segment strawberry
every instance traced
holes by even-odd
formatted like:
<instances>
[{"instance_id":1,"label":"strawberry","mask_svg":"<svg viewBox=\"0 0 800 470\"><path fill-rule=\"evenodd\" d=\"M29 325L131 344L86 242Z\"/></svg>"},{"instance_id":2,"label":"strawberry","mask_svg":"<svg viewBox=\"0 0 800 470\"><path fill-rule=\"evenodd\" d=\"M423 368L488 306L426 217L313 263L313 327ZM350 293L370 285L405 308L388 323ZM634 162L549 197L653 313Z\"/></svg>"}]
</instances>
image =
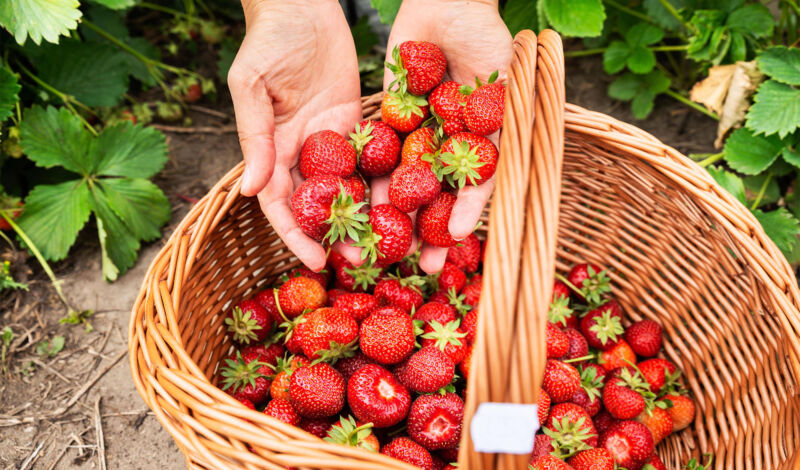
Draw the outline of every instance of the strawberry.
<instances>
[{"instance_id":1,"label":"strawberry","mask_svg":"<svg viewBox=\"0 0 800 470\"><path fill-rule=\"evenodd\" d=\"M614 424L607 432L600 436L599 446L609 451L618 465L629 470L637 470L654 454L654 444L652 436L647 427L636 421L627 420Z\"/></svg>"},{"instance_id":2,"label":"strawberry","mask_svg":"<svg viewBox=\"0 0 800 470\"><path fill-rule=\"evenodd\" d=\"M235 305L227 315L225 319L225 325L227 325L227 331L233 341L238 344L244 345L261 342L265 340L269 334L274 324L274 320L268 311L258 302L254 300L246 300Z\"/></svg>"},{"instance_id":3,"label":"strawberry","mask_svg":"<svg viewBox=\"0 0 800 470\"><path fill-rule=\"evenodd\" d=\"M459 329L460 322L456 321L452 321L442 325L437 320L433 320L425 326L421 344L423 348L427 346L432 345L438 348L443 352L450 357L454 364L458 364L463 360L467 353L467 343L465 338L466 334Z\"/></svg>"},{"instance_id":4,"label":"strawberry","mask_svg":"<svg viewBox=\"0 0 800 470\"><path fill-rule=\"evenodd\" d=\"M569 345L565 357L566 360L576 359L586 357L589 353L588 345L585 337L576 330L572 328L565 328L560 331L568 340ZM581 361L576 364L580 365L586 361Z\"/></svg>"},{"instance_id":5,"label":"strawberry","mask_svg":"<svg viewBox=\"0 0 800 470\"><path fill-rule=\"evenodd\" d=\"M650 390L657 395L663 391L667 393L674 393L680 390L681 386L678 380L681 373L673 363L665 359L657 358L642 361L637 366L644 378L650 384Z\"/></svg>"},{"instance_id":6,"label":"strawberry","mask_svg":"<svg viewBox=\"0 0 800 470\"><path fill-rule=\"evenodd\" d=\"M437 168L437 176L441 181L444 177L454 187L463 188L467 182L472 185L479 185L484 183L494 175L499 154L494 144L486 138L467 132L453 134L441 147L439 157L441 166Z\"/></svg>"},{"instance_id":7,"label":"strawberry","mask_svg":"<svg viewBox=\"0 0 800 470\"><path fill-rule=\"evenodd\" d=\"M393 91L387 91L384 95L381 105L381 120L398 132L405 133L411 132L419 126L429 115L429 109L427 101L423 98L412 94Z\"/></svg>"},{"instance_id":8,"label":"strawberry","mask_svg":"<svg viewBox=\"0 0 800 470\"><path fill-rule=\"evenodd\" d=\"M299 159L299 169L303 177L307 179L313 176L325 176L329 175L343 177L349 177L355 170L357 158L356 150L344 137L331 130L322 130L308 136L301 147Z\"/></svg>"},{"instance_id":9,"label":"strawberry","mask_svg":"<svg viewBox=\"0 0 800 470\"><path fill-rule=\"evenodd\" d=\"M654 321L645 319L631 325L625 332L625 339L637 355L645 357L652 357L659 353L662 343L662 329L660 325Z\"/></svg>"},{"instance_id":10,"label":"strawberry","mask_svg":"<svg viewBox=\"0 0 800 470\"><path fill-rule=\"evenodd\" d=\"M373 434L372 429L373 423L359 424L351 415L346 418L342 417L332 425L324 439L325 441L353 447L359 447L374 452L378 452L380 446L377 437Z\"/></svg>"},{"instance_id":11,"label":"strawberry","mask_svg":"<svg viewBox=\"0 0 800 470\"><path fill-rule=\"evenodd\" d=\"M323 270L319 272L315 272L304 266L300 266L295 268L287 274L283 280L284 283L289 279L297 277L306 277L317 281L324 287L328 286L330 279L330 272L327 270Z\"/></svg>"},{"instance_id":12,"label":"strawberry","mask_svg":"<svg viewBox=\"0 0 800 470\"><path fill-rule=\"evenodd\" d=\"M466 100L465 96L459 92L460 86L457 82L450 81L443 82L432 91L428 99L431 108L431 112L438 116L441 120L442 129L446 135L452 135L456 133L466 131L467 127L464 118L464 104Z\"/></svg>"},{"instance_id":13,"label":"strawberry","mask_svg":"<svg viewBox=\"0 0 800 470\"><path fill-rule=\"evenodd\" d=\"M593 421L596 428L600 435L604 434L609 428L620 421L610 415L607 410L601 408L600 412L593 417Z\"/></svg>"},{"instance_id":14,"label":"strawberry","mask_svg":"<svg viewBox=\"0 0 800 470\"><path fill-rule=\"evenodd\" d=\"M480 242L476 235L473 233L466 238L448 249L446 261L453 264L465 273L475 273L478 269L480 261Z\"/></svg>"},{"instance_id":15,"label":"strawberry","mask_svg":"<svg viewBox=\"0 0 800 470\"><path fill-rule=\"evenodd\" d=\"M442 449L437 452L438 456L445 461L450 462L455 462L458 460L459 448L458 446L452 448L446 449Z\"/></svg>"},{"instance_id":16,"label":"strawberry","mask_svg":"<svg viewBox=\"0 0 800 470\"><path fill-rule=\"evenodd\" d=\"M554 283L552 302L561 297L569 298L570 294L570 289L567 285L560 281L556 280Z\"/></svg>"},{"instance_id":17,"label":"strawberry","mask_svg":"<svg viewBox=\"0 0 800 470\"><path fill-rule=\"evenodd\" d=\"M596 446L598 441L598 434L589 415L584 408L572 403L560 403L553 406L551 410L543 432L553 439L553 446L561 457L579 450Z\"/></svg>"},{"instance_id":18,"label":"strawberry","mask_svg":"<svg viewBox=\"0 0 800 470\"><path fill-rule=\"evenodd\" d=\"M318 241L329 239L332 243L338 239L344 241L348 235L355 240L359 239L357 234L364 229L364 224L368 219L367 215L360 212L365 204L358 194L353 194L345 187L343 179L337 176L326 175L324 176L313 176L305 180L295 191L291 198L291 206L293 214L299 226L306 235Z\"/></svg>"},{"instance_id":19,"label":"strawberry","mask_svg":"<svg viewBox=\"0 0 800 470\"><path fill-rule=\"evenodd\" d=\"M544 389L540 389L539 394L537 401L537 415L540 425L541 426L545 424L549 415L550 411L551 400L548 394Z\"/></svg>"},{"instance_id":20,"label":"strawberry","mask_svg":"<svg viewBox=\"0 0 800 470\"><path fill-rule=\"evenodd\" d=\"M322 362L313 365L299 368L292 373L290 383L290 401L301 416L308 418L318 418L335 415L344 407L346 383L340 373L327 363Z\"/></svg>"},{"instance_id":21,"label":"strawberry","mask_svg":"<svg viewBox=\"0 0 800 470\"><path fill-rule=\"evenodd\" d=\"M342 375L346 381L349 381L350 377L364 366L368 364L376 364L373 360L367 357L360 351L356 351L354 355L340 360L336 362L335 367Z\"/></svg>"},{"instance_id":22,"label":"strawberry","mask_svg":"<svg viewBox=\"0 0 800 470\"><path fill-rule=\"evenodd\" d=\"M358 334L358 323L349 315L343 311L332 307L323 307L306 314L301 341L303 352L310 360L320 358L326 361L335 363L339 358L351 356L354 352Z\"/></svg>"},{"instance_id":23,"label":"strawberry","mask_svg":"<svg viewBox=\"0 0 800 470\"><path fill-rule=\"evenodd\" d=\"M625 331L622 325L622 314L621 310L616 302L612 300L600 307L589 311L580 321L580 327L581 331L585 337L589 346L599 349L603 351L611 348L621 339Z\"/></svg>"},{"instance_id":24,"label":"strawberry","mask_svg":"<svg viewBox=\"0 0 800 470\"><path fill-rule=\"evenodd\" d=\"M469 130L478 135L488 135L498 131L502 126L503 120L505 93L505 86L495 81L498 73L494 72L489 78L488 83L484 84L476 79L476 89L470 92L469 87L464 87L461 89L470 94L466 97L464 109L464 120Z\"/></svg>"},{"instance_id":25,"label":"strawberry","mask_svg":"<svg viewBox=\"0 0 800 470\"><path fill-rule=\"evenodd\" d=\"M355 126L354 132L350 133L350 142L355 149L357 156L358 168L365 177L375 177L387 175L397 166L400 154L401 142L396 132L385 122L370 120L365 120Z\"/></svg>"},{"instance_id":26,"label":"strawberry","mask_svg":"<svg viewBox=\"0 0 800 470\"><path fill-rule=\"evenodd\" d=\"M247 408L254 410L256 409L254 404L249 399L243 398L239 398L238 401L244 405Z\"/></svg>"},{"instance_id":27,"label":"strawberry","mask_svg":"<svg viewBox=\"0 0 800 470\"><path fill-rule=\"evenodd\" d=\"M302 348L302 332L305 322L304 313L293 319L285 321L279 326L284 330L281 333L283 337L285 349L295 355L303 353Z\"/></svg>"},{"instance_id":28,"label":"strawberry","mask_svg":"<svg viewBox=\"0 0 800 470\"><path fill-rule=\"evenodd\" d=\"M604 386L602 399L606 408L613 417L621 420L634 418L643 412L648 405L648 399L651 404L656 395L649 391L649 386L640 373L631 367L622 367L612 372L611 377Z\"/></svg>"},{"instance_id":29,"label":"strawberry","mask_svg":"<svg viewBox=\"0 0 800 470\"><path fill-rule=\"evenodd\" d=\"M581 380L579 372L572 365L556 360L547 360L544 373L543 387L550 397L553 403L557 403L569 401L580 386Z\"/></svg>"},{"instance_id":30,"label":"strawberry","mask_svg":"<svg viewBox=\"0 0 800 470\"><path fill-rule=\"evenodd\" d=\"M407 437L397 437L387 444L381 449L381 453L410 464L415 466L424 470L431 470L433 467L433 461L430 452L423 447Z\"/></svg>"},{"instance_id":31,"label":"strawberry","mask_svg":"<svg viewBox=\"0 0 800 470\"><path fill-rule=\"evenodd\" d=\"M366 187L364 182L361 177L356 174L347 178L343 178L343 184L345 191L353 197L355 201L364 201L366 197Z\"/></svg>"},{"instance_id":32,"label":"strawberry","mask_svg":"<svg viewBox=\"0 0 800 470\"><path fill-rule=\"evenodd\" d=\"M564 461L552 455L547 454L537 458L530 463L528 470L574 470L571 466Z\"/></svg>"},{"instance_id":33,"label":"strawberry","mask_svg":"<svg viewBox=\"0 0 800 470\"><path fill-rule=\"evenodd\" d=\"M336 275L336 287L349 292L364 292L371 286L376 284L378 277L382 274L382 269L369 263L365 263L357 267L354 266L341 255L338 252L332 251L329 256L329 263Z\"/></svg>"},{"instance_id":34,"label":"strawberry","mask_svg":"<svg viewBox=\"0 0 800 470\"><path fill-rule=\"evenodd\" d=\"M447 393L443 395L436 394L419 396L413 403L409 412L407 423L407 429L410 437L427 449L432 450L455 447L459 442L461 435L464 406L462 399L454 393Z\"/></svg>"},{"instance_id":35,"label":"strawberry","mask_svg":"<svg viewBox=\"0 0 800 470\"><path fill-rule=\"evenodd\" d=\"M456 200L456 196L442 191L435 200L428 205L423 207L417 214L417 221L420 237L428 244L439 247L450 247L456 245L457 241L451 235L448 227L452 210Z\"/></svg>"},{"instance_id":36,"label":"strawberry","mask_svg":"<svg viewBox=\"0 0 800 470\"><path fill-rule=\"evenodd\" d=\"M374 294L381 306L392 306L400 309L409 314L414 309L421 307L424 301L420 289L424 284L424 280L418 276L412 276L407 278L402 278L392 277L379 281L375 287Z\"/></svg>"},{"instance_id":37,"label":"strawberry","mask_svg":"<svg viewBox=\"0 0 800 470\"><path fill-rule=\"evenodd\" d=\"M441 192L441 183L429 166L423 163L409 163L400 166L391 173L389 188L389 198L392 204L403 212L410 213L425 205L432 203Z\"/></svg>"},{"instance_id":38,"label":"strawberry","mask_svg":"<svg viewBox=\"0 0 800 470\"><path fill-rule=\"evenodd\" d=\"M594 416L599 412L602 405L601 398L601 390L603 386L603 379L604 375L598 375L597 369L590 367L584 368L578 368L581 375L581 387L575 393L571 399L571 402L584 408L590 416Z\"/></svg>"},{"instance_id":39,"label":"strawberry","mask_svg":"<svg viewBox=\"0 0 800 470\"><path fill-rule=\"evenodd\" d=\"M270 385L270 380L266 377L272 372L266 365L258 360L258 353L245 355L238 351L235 355L225 360L226 365L221 368L222 384L222 390L228 391L232 396L238 400L246 399L255 404L259 404L266 400Z\"/></svg>"},{"instance_id":40,"label":"strawberry","mask_svg":"<svg viewBox=\"0 0 800 470\"><path fill-rule=\"evenodd\" d=\"M18 198L6 195L0 191L0 211L10 211L6 214L14 221L22 212L23 202ZM9 231L13 229L4 217L0 217L0 230L5 231ZM12 210L16 207L21 208L17 210ZM20 154L16 156L21 156L21 148L20 150Z\"/></svg>"},{"instance_id":41,"label":"strawberry","mask_svg":"<svg viewBox=\"0 0 800 470\"><path fill-rule=\"evenodd\" d=\"M324 287L318 282L312 279L305 277L296 277L290 279L278 289L278 304L280 309L287 318L294 318L298 316L306 310L312 310L324 306L327 301L327 293Z\"/></svg>"},{"instance_id":42,"label":"strawberry","mask_svg":"<svg viewBox=\"0 0 800 470\"><path fill-rule=\"evenodd\" d=\"M440 272L435 275L436 283L438 286L437 290L445 292L449 292L451 289L456 293L460 292L465 286L467 282L466 274L462 271L454 264L446 261Z\"/></svg>"},{"instance_id":43,"label":"strawberry","mask_svg":"<svg viewBox=\"0 0 800 470\"><path fill-rule=\"evenodd\" d=\"M434 43L423 41L405 41L393 49L392 54L393 63L386 62L386 66L394 76L394 80L390 86L392 89L396 83L402 92L407 91L415 95L425 95L441 82L446 70L447 62L440 48Z\"/></svg>"},{"instance_id":44,"label":"strawberry","mask_svg":"<svg viewBox=\"0 0 800 470\"><path fill-rule=\"evenodd\" d=\"M409 134L405 139L401 150L400 165L415 164L423 164L430 168L433 157L441 145L440 134L430 127L420 127Z\"/></svg>"},{"instance_id":45,"label":"strawberry","mask_svg":"<svg viewBox=\"0 0 800 470\"><path fill-rule=\"evenodd\" d=\"M475 336L477 331L478 311L476 307L475 309L471 310L465 314L461 321L461 330L466 334L465 339L468 344L472 344L475 340Z\"/></svg>"},{"instance_id":46,"label":"strawberry","mask_svg":"<svg viewBox=\"0 0 800 470\"><path fill-rule=\"evenodd\" d=\"M615 470L615 463L613 457L609 451L603 448L585 449L567 460L568 464L572 466L576 470Z\"/></svg>"},{"instance_id":47,"label":"strawberry","mask_svg":"<svg viewBox=\"0 0 800 470\"><path fill-rule=\"evenodd\" d=\"M198 101L202 98L202 87L198 82L189 84L183 97L183 101L187 103L194 103Z\"/></svg>"},{"instance_id":48,"label":"strawberry","mask_svg":"<svg viewBox=\"0 0 800 470\"><path fill-rule=\"evenodd\" d=\"M468 284L460 291L464 298L463 303L468 306L475 307L478 305L480 298L482 286L479 281L478 283L473 281Z\"/></svg>"},{"instance_id":49,"label":"strawberry","mask_svg":"<svg viewBox=\"0 0 800 470\"><path fill-rule=\"evenodd\" d=\"M597 265L583 264L578 264L572 268L567 277L567 281L579 291L574 293L579 300L585 301L593 307L602 304L602 300L604 295L610 292L610 281L606 271L602 270Z\"/></svg>"},{"instance_id":50,"label":"strawberry","mask_svg":"<svg viewBox=\"0 0 800 470\"><path fill-rule=\"evenodd\" d=\"M361 259L368 259L370 263L379 263L383 266L387 266L403 259L411 246L413 234L413 224L411 218L391 204L381 204L372 207L368 213L369 220L365 231L354 245L362 248Z\"/></svg>"},{"instance_id":51,"label":"strawberry","mask_svg":"<svg viewBox=\"0 0 800 470\"><path fill-rule=\"evenodd\" d=\"M447 324L452 321L456 320L456 312L451 306L435 301L429 301L416 310L412 316L413 319L428 323L435 321L441 324Z\"/></svg>"},{"instance_id":52,"label":"strawberry","mask_svg":"<svg viewBox=\"0 0 800 470\"><path fill-rule=\"evenodd\" d=\"M391 427L406 418L411 404L411 397L407 388L399 382L391 372L376 364L368 364L362 366L358 371L354 372L348 381L347 391L348 405L359 420L372 423L377 428Z\"/></svg>"},{"instance_id":53,"label":"strawberry","mask_svg":"<svg viewBox=\"0 0 800 470\"><path fill-rule=\"evenodd\" d=\"M325 438L334 421L331 417L324 418L302 418L299 427L305 431L319 438Z\"/></svg>"},{"instance_id":54,"label":"strawberry","mask_svg":"<svg viewBox=\"0 0 800 470\"><path fill-rule=\"evenodd\" d=\"M603 368L609 371L620 367L624 367L636 362L636 358L635 354L628 344L623 340L619 340L616 345L605 351L601 352L599 361Z\"/></svg>"},{"instance_id":55,"label":"strawberry","mask_svg":"<svg viewBox=\"0 0 800 470\"><path fill-rule=\"evenodd\" d=\"M661 442L664 438L671 434L673 430L673 421L667 410L655 406L652 410L643 412L639 416L635 417L637 421L645 425L652 433L654 442L656 445Z\"/></svg>"},{"instance_id":56,"label":"strawberry","mask_svg":"<svg viewBox=\"0 0 800 470\"><path fill-rule=\"evenodd\" d=\"M415 329L411 317L400 309L393 307L387 307L376 310L360 324L359 342L362 352L368 357L382 364L395 364L400 362L408 356L414 349L415 337Z\"/></svg>"},{"instance_id":57,"label":"strawberry","mask_svg":"<svg viewBox=\"0 0 800 470\"><path fill-rule=\"evenodd\" d=\"M578 314L571 309L569 305L570 299L566 296L560 295L554 298L549 306L548 317L548 321L562 328L567 327L575 329L579 328L579 319Z\"/></svg>"},{"instance_id":58,"label":"strawberry","mask_svg":"<svg viewBox=\"0 0 800 470\"><path fill-rule=\"evenodd\" d=\"M667 408L667 411L672 419L673 423L673 431L677 432L686 428L694 421L695 413L695 404L689 397L682 395L675 395L669 394L663 397L665 403L669 402L673 405Z\"/></svg>"},{"instance_id":59,"label":"strawberry","mask_svg":"<svg viewBox=\"0 0 800 470\"><path fill-rule=\"evenodd\" d=\"M289 357L279 358L274 366L270 366L275 371L269 390L271 398L280 398L289 399L289 392L291 375L297 368L308 366L309 362L304 356L291 356Z\"/></svg>"},{"instance_id":60,"label":"strawberry","mask_svg":"<svg viewBox=\"0 0 800 470\"><path fill-rule=\"evenodd\" d=\"M271 367L276 366L278 362L285 354L285 348L280 344L276 343L272 343L267 346L262 343L249 346L241 349L243 356L246 356L254 354L258 355L257 360Z\"/></svg>"},{"instance_id":61,"label":"strawberry","mask_svg":"<svg viewBox=\"0 0 800 470\"><path fill-rule=\"evenodd\" d=\"M338 288L334 288L327 291L328 301L326 302L326 306L334 306L336 299L340 296L349 292L343 289Z\"/></svg>"},{"instance_id":62,"label":"strawberry","mask_svg":"<svg viewBox=\"0 0 800 470\"><path fill-rule=\"evenodd\" d=\"M458 364L459 370L464 378L467 379L469 378L469 373L471 361L471 357L473 349L472 345L470 344L467 349L467 353L464 359Z\"/></svg>"},{"instance_id":63,"label":"strawberry","mask_svg":"<svg viewBox=\"0 0 800 470\"><path fill-rule=\"evenodd\" d=\"M333 304L334 307L346 313L359 323L371 314L374 310L378 308L378 299L372 295L364 293L343 293L337 297Z\"/></svg>"},{"instance_id":64,"label":"strawberry","mask_svg":"<svg viewBox=\"0 0 800 470\"><path fill-rule=\"evenodd\" d=\"M297 427L301 421L301 417L293 407L289 400L281 398L273 398L267 405L264 411L264 413L286 423Z\"/></svg>"},{"instance_id":65,"label":"strawberry","mask_svg":"<svg viewBox=\"0 0 800 470\"><path fill-rule=\"evenodd\" d=\"M560 330L550 323L546 323L546 351L548 359L556 359L566 355L569 350L570 342L569 338Z\"/></svg>"},{"instance_id":66,"label":"strawberry","mask_svg":"<svg viewBox=\"0 0 800 470\"><path fill-rule=\"evenodd\" d=\"M642 468L642 470L668 470L663 462L658 456L655 452L652 457L648 460ZM694 468L688 465L684 468Z\"/></svg>"},{"instance_id":67,"label":"strawberry","mask_svg":"<svg viewBox=\"0 0 800 470\"><path fill-rule=\"evenodd\" d=\"M455 371L455 364L449 356L436 347L429 346L423 348L411 355L407 361L402 364L397 374L399 380L410 389L419 393L432 393L448 385L452 381Z\"/></svg>"}]
</instances>

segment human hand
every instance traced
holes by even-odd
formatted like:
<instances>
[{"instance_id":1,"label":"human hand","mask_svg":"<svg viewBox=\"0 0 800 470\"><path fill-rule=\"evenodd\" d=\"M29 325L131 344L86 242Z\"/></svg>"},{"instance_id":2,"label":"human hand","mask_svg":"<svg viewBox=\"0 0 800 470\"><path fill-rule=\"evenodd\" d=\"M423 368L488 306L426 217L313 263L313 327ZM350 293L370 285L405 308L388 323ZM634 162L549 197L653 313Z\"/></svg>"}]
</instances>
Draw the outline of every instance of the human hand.
<instances>
[{"instance_id":1,"label":"human hand","mask_svg":"<svg viewBox=\"0 0 800 470\"><path fill-rule=\"evenodd\" d=\"M320 243L304 234L297 224L290 208L290 198L302 178L297 167L300 148L307 135L328 128L345 136L361 118L360 86L356 51L347 22L338 2L334 0L242 0L248 30L227 77L233 101L240 143L246 166L244 171L241 191L244 196L257 195L260 206L272 226L288 247L308 268L317 271L325 267L326 251ZM359 249L341 250L351 262L359 259Z\"/></svg>"},{"instance_id":2,"label":"human hand","mask_svg":"<svg viewBox=\"0 0 800 470\"><path fill-rule=\"evenodd\" d=\"M497 0L404 0L394 23L387 46L387 60L392 61L391 53L395 45L411 40L433 42L442 50L447 60L447 78L462 84L473 85L477 76L485 82L493 71L498 70L500 79L504 78L513 54L513 40L499 13ZM478 186L468 185L459 190L449 223L449 231L456 240L464 239L473 231L494 188L494 177ZM440 271L446 259L447 249L424 245L421 250L420 267L425 271L431 273ZM372 204L388 202L388 179L383 178L372 182ZM390 70L385 69L384 91L394 78ZM497 135L487 136L497 145L499 140Z\"/></svg>"}]
</instances>

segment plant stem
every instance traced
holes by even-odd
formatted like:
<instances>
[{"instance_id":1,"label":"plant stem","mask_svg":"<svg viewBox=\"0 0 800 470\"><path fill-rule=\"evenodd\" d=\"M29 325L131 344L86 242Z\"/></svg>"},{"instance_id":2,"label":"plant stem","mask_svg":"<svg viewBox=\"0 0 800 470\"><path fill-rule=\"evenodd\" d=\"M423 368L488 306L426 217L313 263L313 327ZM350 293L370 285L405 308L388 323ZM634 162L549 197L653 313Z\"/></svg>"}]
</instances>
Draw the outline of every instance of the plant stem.
<instances>
[{"instance_id":1,"label":"plant stem","mask_svg":"<svg viewBox=\"0 0 800 470\"><path fill-rule=\"evenodd\" d=\"M188 17L187 14L177 10L150 2L140 2L133 5L136 7L141 7L153 10L172 15L176 17Z\"/></svg>"},{"instance_id":2,"label":"plant stem","mask_svg":"<svg viewBox=\"0 0 800 470\"><path fill-rule=\"evenodd\" d=\"M613 0L602 0L607 4L619 10L644 21L649 23L653 23L652 19L643 13L639 12L620 4Z\"/></svg>"},{"instance_id":3,"label":"plant stem","mask_svg":"<svg viewBox=\"0 0 800 470\"><path fill-rule=\"evenodd\" d=\"M686 22L672 4L667 0L660 0L660 2L665 9L674 17L687 29L692 32L696 32L694 26Z\"/></svg>"},{"instance_id":4,"label":"plant stem","mask_svg":"<svg viewBox=\"0 0 800 470\"><path fill-rule=\"evenodd\" d=\"M751 205L751 210L756 210L759 206L768 186L771 181L772 177L772 173L768 173L760 189L752 206Z\"/></svg>"},{"instance_id":5,"label":"plant stem","mask_svg":"<svg viewBox=\"0 0 800 470\"><path fill-rule=\"evenodd\" d=\"M795 12L799 17L800 15L800 8L797 3L793 0L784 0L784 2L790 6Z\"/></svg>"},{"instance_id":6,"label":"plant stem","mask_svg":"<svg viewBox=\"0 0 800 470\"><path fill-rule=\"evenodd\" d=\"M704 168L718 161L724 157L724 152L719 152L721 153L714 154L698 162L697 162L699 166L704 167Z\"/></svg>"},{"instance_id":7,"label":"plant stem","mask_svg":"<svg viewBox=\"0 0 800 470\"><path fill-rule=\"evenodd\" d=\"M668 89L665 94L690 107L716 120L719 120L719 116L717 114L710 111L698 104L693 102L687 98L672 90Z\"/></svg>"},{"instance_id":8,"label":"plant stem","mask_svg":"<svg viewBox=\"0 0 800 470\"><path fill-rule=\"evenodd\" d=\"M591 55L604 53L607 48L592 48L594 49L589 49L574 51L569 51L564 53L564 57L579 57ZM688 47L688 45L666 45L664 46L658 46L648 47L649 50L655 52L681 51L685 51Z\"/></svg>"}]
</instances>

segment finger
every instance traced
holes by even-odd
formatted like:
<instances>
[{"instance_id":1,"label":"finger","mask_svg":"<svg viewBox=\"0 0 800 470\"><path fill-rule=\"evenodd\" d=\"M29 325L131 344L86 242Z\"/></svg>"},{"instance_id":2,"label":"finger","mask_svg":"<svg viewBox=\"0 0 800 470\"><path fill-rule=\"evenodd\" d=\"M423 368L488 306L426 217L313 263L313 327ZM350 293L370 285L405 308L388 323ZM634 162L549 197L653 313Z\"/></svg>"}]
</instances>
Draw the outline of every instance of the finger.
<instances>
[{"instance_id":1,"label":"finger","mask_svg":"<svg viewBox=\"0 0 800 470\"><path fill-rule=\"evenodd\" d=\"M373 178L370 187L371 190L370 195L371 205L387 204L390 203L389 194L389 188L390 176L385 176L383 177Z\"/></svg>"},{"instance_id":2,"label":"finger","mask_svg":"<svg viewBox=\"0 0 800 470\"><path fill-rule=\"evenodd\" d=\"M416 233L412 233L412 242L405 256L409 256L413 254L416 250L421 248L420 243L420 241Z\"/></svg>"},{"instance_id":3,"label":"finger","mask_svg":"<svg viewBox=\"0 0 800 470\"><path fill-rule=\"evenodd\" d=\"M448 227L451 234L455 239L460 240L466 238L469 234L473 232L487 203L490 198L495 185L495 178L493 177L483 184L476 186L469 185L459 190L456 201L453 207Z\"/></svg>"},{"instance_id":4,"label":"finger","mask_svg":"<svg viewBox=\"0 0 800 470\"><path fill-rule=\"evenodd\" d=\"M345 242L339 241L333 245L332 249L345 257L349 262L355 266L360 266L366 261L361 256L362 249L351 245L354 243L352 239L347 238Z\"/></svg>"},{"instance_id":5,"label":"finger","mask_svg":"<svg viewBox=\"0 0 800 470\"><path fill-rule=\"evenodd\" d=\"M260 206L275 231L288 247L298 258L304 264L310 269L317 272L323 269L326 263L326 251L320 243L303 233L296 221L290 207L290 198L294 187L288 169L282 165L277 165L271 179L264 189L257 194Z\"/></svg>"},{"instance_id":6,"label":"finger","mask_svg":"<svg viewBox=\"0 0 800 470\"><path fill-rule=\"evenodd\" d=\"M425 244L422 248L419 265L423 271L429 274L433 274L441 271L445 263L448 248L435 247L430 245Z\"/></svg>"}]
</instances>

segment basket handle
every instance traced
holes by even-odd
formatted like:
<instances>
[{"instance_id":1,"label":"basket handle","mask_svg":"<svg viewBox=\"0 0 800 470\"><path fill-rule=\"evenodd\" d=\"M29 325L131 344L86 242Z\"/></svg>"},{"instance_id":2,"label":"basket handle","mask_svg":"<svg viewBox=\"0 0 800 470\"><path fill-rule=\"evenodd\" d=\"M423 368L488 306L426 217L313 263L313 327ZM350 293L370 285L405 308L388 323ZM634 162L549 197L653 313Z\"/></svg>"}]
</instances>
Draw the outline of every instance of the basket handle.
<instances>
[{"instance_id":1,"label":"basket handle","mask_svg":"<svg viewBox=\"0 0 800 470\"><path fill-rule=\"evenodd\" d=\"M482 291L476 337L472 353L459 462L461 470L515 469L526 468L529 455L489 454L476 452L471 437L471 422L479 404L486 402L536 404L546 358L544 338L546 318L553 287L564 140L564 72L562 43L558 34L550 30L542 31L538 36L526 29L514 38L514 55L509 69L503 128L500 143L501 158L497 170L497 184L489 216L489 233L486 246Z\"/></svg>"}]
</instances>

